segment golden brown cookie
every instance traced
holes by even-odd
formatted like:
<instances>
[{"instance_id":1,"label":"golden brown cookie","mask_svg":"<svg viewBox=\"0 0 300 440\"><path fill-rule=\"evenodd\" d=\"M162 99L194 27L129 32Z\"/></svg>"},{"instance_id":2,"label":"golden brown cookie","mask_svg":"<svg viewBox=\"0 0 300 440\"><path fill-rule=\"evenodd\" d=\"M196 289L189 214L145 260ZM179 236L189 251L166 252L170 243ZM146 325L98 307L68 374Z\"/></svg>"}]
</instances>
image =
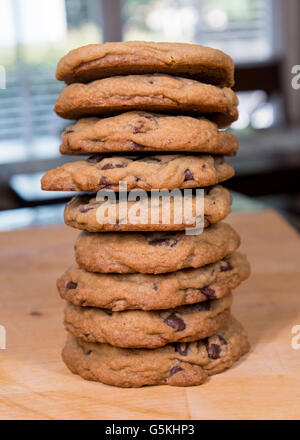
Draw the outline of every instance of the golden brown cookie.
<instances>
[{"instance_id":1,"label":"golden brown cookie","mask_svg":"<svg viewBox=\"0 0 300 440\"><path fill-rule=\"evenodd\" d=\"M175 271L186 268L198 268L217 261L231 254L238 248L240 241L238 234L228 224L221 222L210 226L198 235L187 235L183 232L147 232L143 233L133 232L114 232L96 233L82 232L79 236L75 245L75 255L77 264L82 268L90 272L119 273L132 273L136 272L157 274Z\"/></svg>"},{"instance_id":2,"label":"golden brown cookie","mask_svg":"<svg viewBox=\"0 0 300 440\"><path fill-rule=\"evenodd\" d=\"M70 303L66 303L64 321L66 330L76 337L88 342L96 342L107 343L118 347L137 348L147 348L151 349L160 347L172 342L189 342L208 337L219 331L230 318L230 308L232 304L232 294L230 293L221 299L209 300L195 304L168 310L150 311L134 310L113 312L112 310L87 307L79 307Z\"/></svg>"},{"instance_id":3,"label":"golden brown cookie","mask_svg":"<svg viewBox=\"0 0 300 440\"><path fill-rule=\"evenodd\" d=\"M195 156L189 155L162 155L139 157L123 157L119 156L107 157L96 155L84 160L67 163L46 173L41 182L43 190L58 191L97 191L101 189L110 189L118 192L120 182L126 183L128 191L136 189L150 190L155 189L179 189L208 186L213 185L231 178L234 174L234 169L224 161L223 156L199 155Z\"/></svg>"},{"instance_id":4,"label":"golden brown cookie","mask_svg":"<svg viewBox=\"0 0 300 440\"><path fill-rule=\"evenodd\" d=\"M225 188L220 185L215 186L204 189L204 212L200 212L197 207L196 196L193 194L190 204L192 209L189 212L189 206L185 206L184 195L178 203L182 208L182 215L179 215L178 204L174 202L174 198L163 200L161 197L158 204L153 203L151 211L151 206L153 199L148 198L146 202L147 211L143 217L139 212L139 223L137 223L136 211L140 209L140 205L135 206L136 202L124 200L102 201L97 201L95 194L87 195L80 195L72 198L65 207L64 218L67 225L75 228L91 232L112 231L179 231L191 227L196 227L196 221L197 215L204 214L203 225L207 227L224 219L231 211L232 198L230 192ZM104 210L104 205L107 214L111 212L112 216L103 218L99 213L99 208ZM132 210L134 208L134 216L131 216ZM163 217L168 213L170 217ZM122 221L126 219L126 223Z\"/></svg>"},{"instance_id":5,"label":"golden brown cookie","mask_svg":"<svg viewBox=\"0 0 300 440\"><path fill-rule=\"evenodd\" d=\"M126 153L161 152L165 151L172 152L194 152L227 155L235 155L238 149L237 137L225 131L219 131L216 124L206 119L187 116L166 115L139 111L132 111L101 119L93 117L80 119L73 125L67 127L62 135L62 143L60 147L61 154L89 154Z\"/></svg>"},{"instance_id":6,"label":"golden brown cookie","mask_svg":"<svg viewBox=\"0 0 300 440\"><path fill-rule=\"evenodd\" d=\"M215 122L221 127L227 126L237 119L238 115L237 107L238 99L235 93L230 88L221 88L184 78L174 77L166 75L140 75L118 76L97 80L87 84L74 83L68 86L62 91L55 105L55 110L58 115L67 119L78 119L88 116L110 115L114 113L132 110L140 110L182 114L182 113L202 115Z\"/></svg>"},{"instance_id":7,"label":"golden brown cookie","mask_svg":"<svg viewBox=\"0 0 300 440\"><path fill-rule=\"evenodd\" d=\"M78 306L85 306L107 308L116 311L135 309L148 310L170 309L183 305L192 304L211 299L222 298L238 286L241 282L249 277L250 271L249 263L244 255L237 252L219 261L202 267L198 269L187 269L160 275L146 274L137 273L124 275L116 274L90 273L74 265L67 270L57 281L57 288L62 298Z\"/></svg>"},{"instance_id":8,"label":"golden brown cookie","mask_svg":"<svg viewBox=\"0 0 300 440\"><path fill-rule=\"evenodd\" d=\"M128 42L111 42L103 44L91 44L72 50L59 61L56 74L57 79L64 81L68 84L76 82L88 82L101 78L115 75L153 73L165 73L192 78L215 85L232 87L234 83L234 66L232 58L219 50L195 44L156 42L130 41Z\"/></svg>"},{"instance_id":9,"label":"golden brown cookie","mask_svg":"<svg viewBox=\"0 0 300 440\"><path fill-rule=\"evenodd\" d=\"M249 345L246 332L238 321L232 318L217 334L206 339L188 343L179 343L169 344L163 347L151 350L147 349L133 349L114 347L108 344L96 343L88 343L76 338L69 336L62 354L64 362L72 372L88 380L100 381L107 384L122 387L140 387L146 385L158 385L189 386L202 384L209 376L220 373L231 367L240 357L249 351Z\"/></svg>"}]
</instances>

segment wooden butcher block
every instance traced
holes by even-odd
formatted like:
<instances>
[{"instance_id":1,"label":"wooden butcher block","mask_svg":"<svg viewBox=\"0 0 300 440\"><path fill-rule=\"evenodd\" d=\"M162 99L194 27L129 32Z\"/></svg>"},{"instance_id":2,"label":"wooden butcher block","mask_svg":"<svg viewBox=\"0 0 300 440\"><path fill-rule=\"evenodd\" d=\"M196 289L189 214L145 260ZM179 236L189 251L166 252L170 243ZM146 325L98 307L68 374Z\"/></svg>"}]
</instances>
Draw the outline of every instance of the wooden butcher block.
<instances>
[{"instance_id":1,"label":"wooden butcher block","mask_svg":"<svg viewBox=\"0 0 300 440\"><path fill-rule=\"evenodd\" d=\"M300 239L296 232L276 213L270 210L230 215L229 221L242 236L241 250L247 253L252 266L252 276L235 291L234 313L248 331L252 351L231 369L210 379L199 387L181 388L164 386L135 389L122 389L84 380L70 373L61 360L61 351L66 337L62 322L63 301L58 296L55 285L57 278L73 261L73 247L78 231L64 226L19 230L0 234L0 263L1 279L0 302L0 324L6 328L6 349L0 349L0 419L233 419L300 419L300 349L296 349L300 342L300 337L292 333L300 323Z\"/></svg>"}]
</instances>

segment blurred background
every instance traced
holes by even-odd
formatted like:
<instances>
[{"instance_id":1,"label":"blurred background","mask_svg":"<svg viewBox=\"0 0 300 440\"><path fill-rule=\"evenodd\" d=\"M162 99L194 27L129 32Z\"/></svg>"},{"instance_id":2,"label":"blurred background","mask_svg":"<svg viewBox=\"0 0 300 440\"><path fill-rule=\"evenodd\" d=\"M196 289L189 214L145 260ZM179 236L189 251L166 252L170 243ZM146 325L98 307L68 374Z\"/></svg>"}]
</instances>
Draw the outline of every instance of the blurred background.
<instances>
[{"instance_id":1,"label":"blurred background","mask_svg":"<svg viewBox=\"0 0 300 440\"><path fill-rule=\"evenodd\" d=\"M231 55L236 63L236 89L240 100L240 117L230 130L239 136L240 148L238 156L228 160L236 168L236 177L230 180L226 186L236 192L234 210L257 210L272 207L280 211L300 231L300 88L292 88L292 80L300 63L300 1L292 0L0 0L0 60L1 72L6 74L6 88L0 83L0 230L63 222L63 204L71 194L40 191L40 178L45 171L71 159L59 155L60 133L68 123L54 115L53 108L56 98L65 85L55 80L56 64L60 57L73 48L90 43L99 43L107 41L138 40L192 42L219 48Z\"/></svg>"}]
</instances>

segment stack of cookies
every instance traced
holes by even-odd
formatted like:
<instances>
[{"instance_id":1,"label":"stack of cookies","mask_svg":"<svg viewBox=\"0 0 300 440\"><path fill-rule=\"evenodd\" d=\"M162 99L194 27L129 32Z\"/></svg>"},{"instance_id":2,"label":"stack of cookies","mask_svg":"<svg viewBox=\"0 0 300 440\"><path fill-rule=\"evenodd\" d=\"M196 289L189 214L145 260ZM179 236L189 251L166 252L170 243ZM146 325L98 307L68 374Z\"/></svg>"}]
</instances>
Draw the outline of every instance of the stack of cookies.
<instances>
[{"instance_id":1,"label":"stack of cookies","mask_svg":"<svg viewBox=\"0 0 300 440\"><path fill-rule=\"evenodd\" d=\"M230 57L217 50L197 45L168 43L127 42L89 45L72 51L59 61L56 77L68 84L57 100L55 111L60 117L77 120L63 132L61 154L89 156L47 172L41 181L44 190L85 192L73 198L65 208L66 225L82 230L75 245L75 264L62 275L57 284L61 297L67 301L65 311L65 326L69 336L63 352L63 359L71 371L85 378L123 387L163 384L185 386L202 384L210 375L219 373L228 368L249 350L247 336L241 325L231 316L232 290L249 276L249 265L245 256L236 251L240 243L239 237L232 227L221 221L231 212L231 194L220 183L233 176L234 170L224 159L224 155L234 156L238 148L237 138L221 129L238 118L236 94L232 91L234 67ZM162 221L167 207L160 196L154 208L145 211L151 204L150 195L161 190L176 191L182 194L188 189L193 212L185 213L178 221L178 205L173 197L168 205L170 221ZM197 189L205 189L202 217L204 229L202 233L187 233L197 222ZM115 214L113 220L107 214L113 207ZM104 191L115 198L102 197ZM103 211L109 220L104 222Z\"/></svg>"}]
</instances>

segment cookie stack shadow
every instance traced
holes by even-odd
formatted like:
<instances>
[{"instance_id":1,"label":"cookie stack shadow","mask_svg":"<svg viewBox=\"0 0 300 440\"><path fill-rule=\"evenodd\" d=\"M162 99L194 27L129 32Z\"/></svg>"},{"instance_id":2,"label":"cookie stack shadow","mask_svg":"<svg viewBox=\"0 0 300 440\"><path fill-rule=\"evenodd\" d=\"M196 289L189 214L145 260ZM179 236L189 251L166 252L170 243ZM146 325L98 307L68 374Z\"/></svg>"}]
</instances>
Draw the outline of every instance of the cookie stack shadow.
<instances>
[{"instance_id":1,"label":"cookie stack shadow","mask_svg":"<svg viewBox=\"0 0 300 440\"><path fill-rule=\"evenodd\" d=\"M237 252L241 240L233 228L222 221L231 211L231 194L220 183L234 176L234 170L223 157L236 155L238 145L236 137L222 129L237 119L237 98L231 88L234 83L234 67L231 58L218 50L196 45L164 43L127 42L90 45L72 51L59 61L56 78L68 84L57 100L55 111L63 118L77 120L62 133L61 154L80 155L84 157L47 172L41 181L44 190L85 192L74 197L65 208L66 225L82 230L75 245L75 264L60 277L57 284L61 297L66 300L65 327L69 334L62 357L71 371L87 379L123 387L165 384L179 386L199 385L212 375L226 370L249 349L246 333L239 322L231 315L232 291L249 276L249 265L245 256ZM193 216L184 215L178 222L174 198L170 204L170 222L162 222L165 206L160 198L155 214L159 220L154 223L150 209L142 219L142 204L136 215L129 215L136 207L134 199L127 203L119 189L120 182L126 183L128 191L144 190L146 196L153 190L192 190L192 215L196 205L195 188L204 188L204 231L197 235L186 234L186 229L195 226ZM99 211L105 207L115 207L116 217L113 223L99 221ZM117 195L116 204L99 199L96 194L101 188Z\"/></svg>"}]
</instances>

